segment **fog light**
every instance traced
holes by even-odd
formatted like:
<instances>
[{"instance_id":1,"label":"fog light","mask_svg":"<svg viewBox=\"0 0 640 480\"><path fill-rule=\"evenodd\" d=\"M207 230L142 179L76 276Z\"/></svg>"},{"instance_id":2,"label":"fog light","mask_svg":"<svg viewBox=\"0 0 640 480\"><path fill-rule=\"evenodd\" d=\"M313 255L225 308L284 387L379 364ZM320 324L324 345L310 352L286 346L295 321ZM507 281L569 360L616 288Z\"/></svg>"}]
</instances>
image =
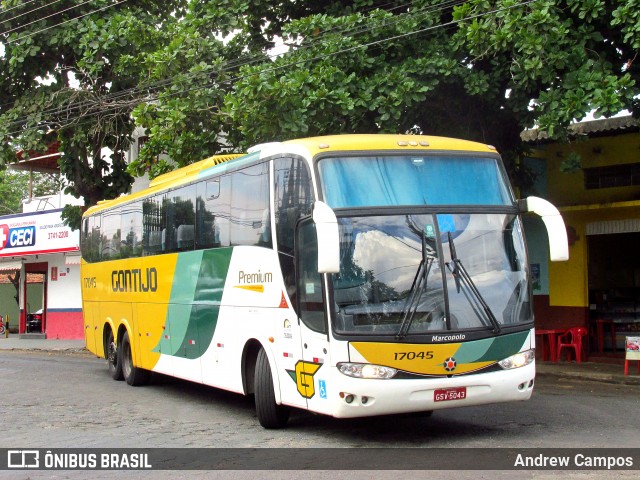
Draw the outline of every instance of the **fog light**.
<instances>
[{"instance_id":1,"label":"fog light","mask_svg":"<svg viewBox=\"0 0 640 480\"><path fill-rule=\"evenodd\" d=\"M361 400L361 402L363 405L367 404L368 401L368 397L364 396L363 396Z\"/></svg>"},{"instance_id":2,"label":"fog light","mask_svg":"<svg viewBox=\"0 0 640 480\"><path fill-rule=\"evenodd\" d=\"M347 396L346 394L345 400L347 404L351 404L354 400L354 395L350 394L348 394Z\"/></svg>"}]
</instances>

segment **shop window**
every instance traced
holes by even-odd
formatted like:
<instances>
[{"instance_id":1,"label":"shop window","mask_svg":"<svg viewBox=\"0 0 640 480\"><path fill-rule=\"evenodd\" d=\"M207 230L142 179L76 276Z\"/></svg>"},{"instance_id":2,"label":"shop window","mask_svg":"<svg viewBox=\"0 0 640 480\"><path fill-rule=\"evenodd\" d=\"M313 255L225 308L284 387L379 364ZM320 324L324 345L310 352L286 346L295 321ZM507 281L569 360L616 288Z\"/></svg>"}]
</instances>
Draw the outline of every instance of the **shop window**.
<instances>
[{"instance_id":1,"label":"shop window","mask_svg":"<svg viewBox=\"0 0 640 480\"><path fill-rule=\"evenodd\" d=\"M585 189L597 189L640 185L640 163L625 164L613 165L602 167L584 168L584 175Z\"/></svg>"}]
</instances>

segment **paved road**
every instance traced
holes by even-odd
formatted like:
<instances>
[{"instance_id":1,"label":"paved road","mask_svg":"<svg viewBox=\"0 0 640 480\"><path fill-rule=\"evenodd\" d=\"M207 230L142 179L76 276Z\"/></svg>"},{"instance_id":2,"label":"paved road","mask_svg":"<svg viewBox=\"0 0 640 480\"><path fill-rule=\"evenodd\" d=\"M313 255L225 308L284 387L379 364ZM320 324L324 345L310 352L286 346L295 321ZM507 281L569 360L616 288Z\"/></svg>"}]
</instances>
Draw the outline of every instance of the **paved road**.
<instances>
[{"instance_id":1,"label":"paved road","mask_svg":"<svg viewBox=\"0 0 640 480\"><path fill-rule=\"evenodd\" d=\"M263 430L258 424L251 400L238 395L162 376L155 376L151 385L135 388L110 379L104 361L83 353L45 352L0 352L0 412L2 416L2 446L6 448L23 447L55 448L74 447L282 447L463 447L640 447L637 422L640 387L540 378L533 398L529 402L438 411L430 418L411 416L340 420L299 412L293 414L288 429L276 431ZM549 478L550 472L533 472L531 477L523 477L521 472L514 478ZM169 478L193 478L186 472L174 472ZM227 478L250 478L241 472L228 472ZM59 471L54 478L84 478ZM348 478L374 478L363 472L357 474L349 473ZM410 472L399 476L386 471L387 478L409 478ZM471 478L495 478L496 474L486 475L476 472ZM38 478L36 471L31 474L6 478ZM208 478L213 474L206 472L196 472L195 477ZM104 472L90 478L115 478ZM282 478L268 473L259 478ZM607 478L600 473L595 478ZM576 478L585 478L582 472Z\"/></svg>"}]
</instances>

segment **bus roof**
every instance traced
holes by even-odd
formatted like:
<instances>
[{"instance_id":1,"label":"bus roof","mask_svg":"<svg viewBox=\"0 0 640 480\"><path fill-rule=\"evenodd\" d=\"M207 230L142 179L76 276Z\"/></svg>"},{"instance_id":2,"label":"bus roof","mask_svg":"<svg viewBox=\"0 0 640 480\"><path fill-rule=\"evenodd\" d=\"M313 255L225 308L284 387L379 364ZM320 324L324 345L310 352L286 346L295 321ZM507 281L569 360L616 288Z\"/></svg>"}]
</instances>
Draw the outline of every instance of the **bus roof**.
<instances>
[{"instance_id":1,"label":"bus roof","mask_svg":"<svg viewBox=\"0 0 640 480\"><path fill-rule=\"evenodd\" d=\"M159 176L150 182L149 187L136 193L101 202L85 211L87 215L137 199L146 197L153 193L188 183L192 179L196 179L200 173L208 169L217 170L217 166L223 164L232 167L236 163L231 161L239 158L250 159L259 158L261 152L268 155L272 152L282 151L284 146L297 146L296 150L302 149L307 151L311 158L320 153L335 151L389 150L400 151L405 149L409 151L470 151L490 153L495 153L495 148L486 144L453 138L417 135L379 134L346 134L339 135L312 137L257 145L249 149L249 155L237 154L216 155L187 166Z\"/></svg>"},{"instance_id":2,"label":"bus roof","mask_svg":"<svg viewBox=\"0 0 640 480\"><path fill-rule=\"evenodd\" d=\"M453 138L417 135L379 134L357 134L353 135L340 135L313 137L291 140L282 143L286 145L298 145L307 149L312 157L321 152L332 151L390 150L415 149L462 151L495 152L495 148L486 144Z\"/></svg>"}]
</instances>

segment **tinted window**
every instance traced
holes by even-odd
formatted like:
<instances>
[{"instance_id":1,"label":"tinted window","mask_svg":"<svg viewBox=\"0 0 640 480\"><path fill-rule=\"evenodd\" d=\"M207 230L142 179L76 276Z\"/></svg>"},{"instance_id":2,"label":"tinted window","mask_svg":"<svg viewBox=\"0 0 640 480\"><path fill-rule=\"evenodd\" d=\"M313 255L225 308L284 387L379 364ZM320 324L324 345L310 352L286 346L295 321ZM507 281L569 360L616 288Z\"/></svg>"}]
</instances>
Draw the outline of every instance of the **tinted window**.
<instances>
[{"instance_id":1,"label":"tinted window","mask_svg":"<svg viewBox=\"0 0 640 480\"><path fill-rule=\"evenodd\" d=\"M134 203L122 206L122 220L121 229L122 233L121 250L121 258L139 257L142 252L142 202L134 202Z\"/></svg>"},{"instance_id":2,"label":"tinted window","mask_svg":"<svg viewBox=\"0 0 640 480\"><path fill-rule=\"evenodd\" d=\"M100 249L100 256L102 260L116 259L120 258L121 242L121 221L120 217L121 213L121 208L117 208L107 211L102 214L102 224L101 233L102 233Z\"/></svg>"},{"instance_id":3,"label":"tinted window","mask_svg":"<svg viewBox=\"0 0 640 480\"><path fill-rule=\"evenodd\" d=\"M101 218L99 214L94 216L88 217L83 220L81 250L83 258L88 262L95 262L100 260L100 249L101 241L100 222Z\"/></svg>"},{"instance_id":4,"label":"tinted window","mask_svg":"<svg viewBox=\"0 0 640 480\"><path fill-rule=\"evenodd\" d=\"M324 199L333 208L408 205L512 205L513 201L510 190L502 173L501 161L492 157L452 156L416 156L386 156L326 158L319 161L318 166Z\"/></svg>"},{"instance_id":5,"label":"tinted window","mask_svg":"<svg viewBox=\"0 0 640 480\"><path fill-rule=\"evenodd\" d=\"M322 276L318 273L317 262L317 236L313 220L309 219L301 223L297 233L299 242L297 259L298 275L299 314L303 323L312 330L323 333L327 331L324 312L324 305L322 283Z\"/></svg>"},{"instance_id":6,"label":"tinted window","mask_svg":"<svg viewBox=\"0 0 640 480\"><path fill-rule=\"evenodd\" d=\"M283 253L292 254L294 245L294 230L297 220L311 213L313 199L313 191L308 167L302 159L284 158L274 160L275 215L278 250Z\"/></svg>"},{"instance_id":7,"label":"tinted window","mask_svg":"<svg viewBox=\"0 0 640 480\"><path fill-rule=\"evenodd\" d=\"M231 175L226 175L221 177L202 182L197 187L196 237L196 248L203 248L224 247L230 245L230 226L231 190Z\"/></svg>"},{"instance_id":8,"label":"tinted window","mask_svg":"<svg viewBox=\"0 0 640 480\"><path fill-rule=\"evenodd\" d=\"M196 185L192 185L169 192L164 203L166 214L165 246L164 251L169 252L193 250L195 237L195 210L194 205Z\"/></svg>"},{"instance_id":9,"label":"tinted window","mask_svg":"<svg viewBox=\"0 0 640 480\"><path fill-rule=\"evenodd\" d=\"M163 253L163 238L165 227L165 210L162 208L163 198L162 194L143 200L142 208L143 216L143 255L151 255Z\"/></svg>"},{"instance_id":10,"label":"tinted window","mask_svg":"<svg viewBox=\"0 0 640 480\"><path fill-rule=\"evenodd\" d=\"M231 196L230 235L231 245L250 245L271 246L269 199L269 185L268 164L264 163L231 173L232 192Z\"/></svg>"},{"instance_id":11,"label":"tinted window","mask_svg":"<svg viewBox=\"0 0 640 480\"><path fill-rule=\"evenodd\" d=\"M276 236L278 244L279 260L287 292L293 305L297 305L295 278L295 271L293 258L295 230L296 222L301 218L310 214L314 198L310 175L306 162L296 158L282 158L274 160L274 187Z\"/></svg>"}]
</instances>

